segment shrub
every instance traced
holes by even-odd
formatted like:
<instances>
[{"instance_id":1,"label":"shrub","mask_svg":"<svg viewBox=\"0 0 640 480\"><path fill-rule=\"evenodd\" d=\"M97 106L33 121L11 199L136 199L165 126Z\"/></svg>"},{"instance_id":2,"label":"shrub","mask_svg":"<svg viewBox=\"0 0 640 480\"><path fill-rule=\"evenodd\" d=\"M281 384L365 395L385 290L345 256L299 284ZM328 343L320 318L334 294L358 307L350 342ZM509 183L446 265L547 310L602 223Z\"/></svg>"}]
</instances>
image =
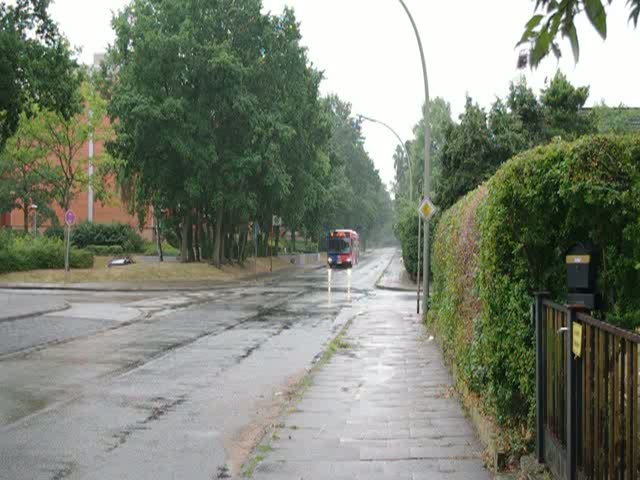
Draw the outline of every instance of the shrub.
<instances>
[{"instance_id":1,"label":"shrub","mask_svg":"<svg viewBox=\"0 0 640 480\"><path fill-rule=\"evenodd\" d=\"M107 246L103 245L88 245L84 250L88 251L97 256L105 256L120 255L124 253L123 247L119 245L111 245Z\"/></svg>"},{"instance_id":2,"label":"shrub","mask_svg":"<svg viewBox=\"0 0 640 480\"><path fill-rule=\"evenodd\" d=\"M414 205L408 202L400 206L399 211L399 219L395 227L395 233L401 244L403 263L408 273L415 279L417 273L418 251L418 212Z\"/></svg>"},{"instance_id":3,"label":"shrub","mask_svg":"<svg viewBox=\"0 0 640 480\"><path fill-rule=\"evenodd\" d=\"M101 246L113 246L120 245L126 253L138 253L143 251L144 247L144 242L131 226L122 223L102 224L83 222L72 229L72 240L73 244L80 248L85 248L90 245Z\"/></svg>"},{"instance_id":4,"label":"shrub","mask_svg":"<svg viewBox=\"0 0 640 480\"><path fill-rule=\"evenodd\" d=\"M566 298L565 252L573 243L589 241L595 246L601 261L598 271L598 285L604 297L604 310L594 313L619 326L634 328L640 324L640 298L637 294L640 272L636 268L640 254L640 137L593 136L570 143L559 142L522 153L506 163L486 184L462 199L443 215L438 227L433 256L434 291L429 319L442 342L446 356L463 382L480 397L487 412L493 415L499 424L520 432L523 440L527 428L531 429L535 418L534 341L530 312L533 291L547 289L558 302Z\"/></svg>"},{"instance_id":5,"label":"shrub","mask_svg":"<svg viewBox=\"0 0 640 480\"><path fill-rule=\"evenodd\" d=\"M64 268L65 249L64 242L54 238L40 237L36 239L29 237L14 238L0 249L0 273L41 269L59 269ZM92 253L71 248L70 253L70 267L75 268L92 268L94 260Z\"/></svg>"},{"instance_id":6,"label":"shrub","mask_svg":"<svg viewBox=\"0 0 640 480\"><path fill-rule=\"evenodd\" d=\"M158 255L156 243L152 242L146 242L144 249L144 255L150 256L154 256ZM179 256L179 250L168 244L163 242L162 247L164 256Z\"/></svg>"},{"instance_id":7,"label":"shrub","mask_svg":"<svg viewBox=\"0 0 640 480\"><path fill-rule=\"evenodd\" d=\"M60 240L64 240L65 234L64 227L60 226L51 226L46 229L44 233L44 236L48 238L56 238Z\"/></svg>"}]
</instances>

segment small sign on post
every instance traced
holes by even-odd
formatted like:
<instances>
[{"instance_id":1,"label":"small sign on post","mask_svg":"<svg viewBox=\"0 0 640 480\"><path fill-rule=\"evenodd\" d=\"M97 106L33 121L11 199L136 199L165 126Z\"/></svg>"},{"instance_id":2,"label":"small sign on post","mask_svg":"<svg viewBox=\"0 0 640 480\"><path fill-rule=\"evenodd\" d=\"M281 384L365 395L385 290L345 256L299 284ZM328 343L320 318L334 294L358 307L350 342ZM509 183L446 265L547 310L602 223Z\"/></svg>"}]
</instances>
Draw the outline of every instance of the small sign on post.
<instances>
[{"instance_id":1,"label":"small sign on post","mask_svg":"<svg viewBox=\"0 0 640 480\"><path fill-rule=\"evenodd\" d=\"M572 331L573 335L572 342L572 348L573 354L577 357L581 357L582 337L582 324L575 322L573 322L573 327Z\"/></svg>"},{"instance_id":2,"label":"small sign on post","mask_svg":"<svg viewBox=\"0 0 640 480\"><path fill-rule=\"evenodd\" d=\"M421 203L418 210L420 215L424 221L428 220L436 213L437 209L428 197L425 197Z\"/></svg>"},{"instance_id":3,"label":"small sign on post","mask_svg":"<svg viewBox=\"0 0 640 480\"><path fill-rule=\"evenodd\" d=\"M76 218L74 213L72 210L68 210L65 214L64 218L66 226L65 233L66 233L65 238L65 270L67 273L70 269L69 261L70 249L70 232L71 226L75 224Z\"/></svg>"}]
</instances>

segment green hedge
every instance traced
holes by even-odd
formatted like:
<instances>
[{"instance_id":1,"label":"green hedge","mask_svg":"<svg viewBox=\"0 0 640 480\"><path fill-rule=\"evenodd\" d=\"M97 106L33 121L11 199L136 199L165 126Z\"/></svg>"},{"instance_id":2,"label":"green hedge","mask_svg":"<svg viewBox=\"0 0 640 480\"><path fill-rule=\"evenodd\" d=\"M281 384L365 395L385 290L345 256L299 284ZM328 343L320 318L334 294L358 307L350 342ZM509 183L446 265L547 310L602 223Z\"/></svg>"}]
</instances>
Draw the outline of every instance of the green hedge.
<instances>
[{"instance_id":1,"label":"green hedge","mask_svg":"<svg viewBox=\"0 0 640 480\"><path fill-rule=\"evenodd\" d=\"M64 257L65 253L64 242L57 239L42 237L35 239L28 237L5 239L0 243L0 273L41 269L64 269ZM70 267L75 268L93 268L94 256L90 252L71 248L70 253Z\"/></svg>"},{"instance_id":2,"label":"green hedge","mask_svg":"<svg viewBox=\"0 0 640 480\"><path fill-rule=\"evenodd\" d=\"M120 245L126 253L140 253L144 251L144 241L135 231L131 226L122 223L100 224L87 222L83 222L72 228L72 240L73 244L80 248L85 248L90 245L101 246L113 246Z\"/></svg>"},{"instance_id":3,"label":"green hedge","mask_svg":"<svg viewBox=\"0 0 640 480\"><path fill-rule=\"evenodd\" d=\"M84 250L88 251L97 256L104 256L123 255L124 251L123 247L119 245L112 245L108 246L102 245L88 245Z\"/></svg>"},{"instance_id":4,"label":"green hedge","mask_svg":"<svg viewBox=\"0 0 640 480\"><path fill-rule=\"evenodd\" d=\"M156 243L152 242L146 242L144 249L144 255L151 256L157 256L158 254L157 247ZM163 255L168 256L178 256L180 253L178 249L168 244L163 242L162 247L163 251Z\"/></svg>"},{"instance_id":5,"label":"green hedge","mask_svg":"<svg viewBox=\"0 0 640 480\"><path fill-rule=\"evenodd\" d=\"M549 290L555 299L562 302L566 297L566 271L564 257L567 249L576 242L590 241L594 244L601 259L597 284L604 294L605 310L596 314L617 325L632 329L640 324L640 297L637 293L640 273L636 266L640 257L640 136L593 136L570 143L559 142L522 153L508 162L482 187L467 195L442 216L436 235L433 258L434 290L429 320L435 328L447 357L463 382L482 399L483 405L499 424L518 434L512 440L514 447L525 446L535 416L534 389L534 342L530 311L534 290Z\"/></svg>"},{"instance_id":6,"label":"green hedge","mask_svg":"<svg viewBox=\"0 0 640 480\"><path fill-rule=\"evenodd\" d=\"M398 221L394 227L394 231L401 244L403 260L403 263L408 273L414 278L417 274L418 248L418 215L417 207L405 201L399 208Z\"/></svg>"}]
</instances>

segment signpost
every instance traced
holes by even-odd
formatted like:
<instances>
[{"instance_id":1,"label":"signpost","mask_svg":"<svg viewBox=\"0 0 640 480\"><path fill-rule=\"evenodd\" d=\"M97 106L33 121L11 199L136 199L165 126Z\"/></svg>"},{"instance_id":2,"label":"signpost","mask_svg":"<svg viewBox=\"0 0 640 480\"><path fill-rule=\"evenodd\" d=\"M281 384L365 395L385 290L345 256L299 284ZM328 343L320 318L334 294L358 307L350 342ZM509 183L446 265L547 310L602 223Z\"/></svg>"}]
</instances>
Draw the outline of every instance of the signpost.
<instances>
[{"instance_id":1,"label":"signpost","mask_svg":"<svg viewBox=\"0 0 640 480\"><path fill-rule=\"evenodd\" d=\"M434 215L437 209L433 204L428 197L425 196L421 202L418 209L419 214L425 223ZM417 283L417 313L420 314L420 259L421 225L422 223L419 219L418 226L418 260ZM425 292L425 299L428 298L429 292ZM429 283L425 281L425 288L428 288ZM425 236L429 234L426 230L426 224L425 227ZM423 275L428 275L428 272L423 272ZM423 252L424 256L428 254L428 252ZM425 310L427 307L425 304Z\"/></svg>"},{"instance_id":2,"label":"signpost","mask_svg":"<svg viewBox=\"0 0 640 480\"><path fill-rule=\"evenodd\" d=\"M66 226L65 231L66 235L65 236L65 271L67 272L70 270L69 265L70 243L70 232L71 226L75 224L76 218L74 213L72 210L68 210L65 214L64 218Z\"/></svg>"},{"instance_id":3,"label":"signpost","mask_svg":"<svg viewBox=\"0 0 640 480\"><path fill-rule=\"evenodd\" d=\"M424 221L427 221L436 213L437 209L427 196L425 197L421 203L418 210L420 214Z\"/></svg>"}]
</instances>

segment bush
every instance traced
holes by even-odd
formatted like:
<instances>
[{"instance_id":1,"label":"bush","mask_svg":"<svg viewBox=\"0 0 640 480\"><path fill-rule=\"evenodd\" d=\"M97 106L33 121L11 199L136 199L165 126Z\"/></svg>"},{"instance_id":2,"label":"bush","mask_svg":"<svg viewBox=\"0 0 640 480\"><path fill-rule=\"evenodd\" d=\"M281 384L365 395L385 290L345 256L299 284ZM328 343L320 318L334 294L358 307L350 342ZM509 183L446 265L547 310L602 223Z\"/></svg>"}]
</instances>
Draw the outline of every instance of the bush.
<instances>
[{"instance_id":1,"label":"bush","mask_svg":"<svg viewBox=\"0 0 640 480\"><path fill-rule=\"evenodd\" d=\"M104 256L123 255L124 251L123 247L119 245L112 245L108 246L100 245L88 245L84 250L88 251L97 256Z\"/></svg>"},{"instance_id":2,"label":"bush","mask_svg":"<svg viewBox=\"0 0 640 480\"><path fill-rule=\"evenodd\" d=\"M416 208L409 201L399 207L399 219L394 228L397 237L401 244L403 263L407 271L413 279L417 276L418 248L418 213Z\"/></svg>"},{"instance_id":3,"label":"bush","mask_svg":"<svg viewBox=\"0 0 640 480\"><path fill-rule=\"evenodd\" d=\"M481 398L485 409L503 426L520 433L520 442L525 441L535 419L534 340L530 312L533 291L547 289L558 302L566 300L565 252L573 243L589 241L595 246L600 258L598 285L603 294L605 309L594 313L619 326L634 328L640 324L640 298L637 294L640 272L636 267L640 253L640 137L595 136L568 143L559 142L522 153L506 163L484 186L469 194L443 214L437 230L433 259L434 289L429 318L459 379Z\"/></svg>"},{"instance_id":4,"label":"bush","mask_svg":"<svg viewBox=\"0 0 640 480\"><path fill-rule=\"evenodd\" d=\"M64 227L60 226L51 226L46 229L44 233L44 236L48 238L56 238L60 240L64 240L65 236L65 234Z\"/></svg>"},{"instance_id":5,"label":"bush","mask_svg":"<svg viewBox=\"0 0 640 480\"><path fill-rule=\"evenodd\" d=\"M29 237L15 238L8 242L4 243L0 251L0 273L41 269L60 269L64 268L65 249L64 242L54 238L40 237L36 239ZM75 268L92 268L94 260L92 253L71 248L70 253L70 267Z\"/></svg>"},{"instance_id":6,"label":"bush","mask_svg":"<svg viewBox=\"0 0 640 480\"><path fill-rule=\"evenodd\" d=\"M84 222L73 228L72 233L72 240L73 244L80 248L85 248L90 245L99 246L121 246L126 253L139 253L144 251L144 241L134 230L131 226L122 223L102 224Z\"/></svg>"},{"instance_id":7,"label":"bush","mask_svg":"<svg viewBox=\"0 0 640 480\"><path fill-rule=\"evenodd\" d=\"M144 249L144 255L150 256L154 256L158 255L156 243L152 242L146 242ZM162 247L164 256L177 256L180 254L179 250L168 244L163 242Z\"/></svg>"}]
</instances>

